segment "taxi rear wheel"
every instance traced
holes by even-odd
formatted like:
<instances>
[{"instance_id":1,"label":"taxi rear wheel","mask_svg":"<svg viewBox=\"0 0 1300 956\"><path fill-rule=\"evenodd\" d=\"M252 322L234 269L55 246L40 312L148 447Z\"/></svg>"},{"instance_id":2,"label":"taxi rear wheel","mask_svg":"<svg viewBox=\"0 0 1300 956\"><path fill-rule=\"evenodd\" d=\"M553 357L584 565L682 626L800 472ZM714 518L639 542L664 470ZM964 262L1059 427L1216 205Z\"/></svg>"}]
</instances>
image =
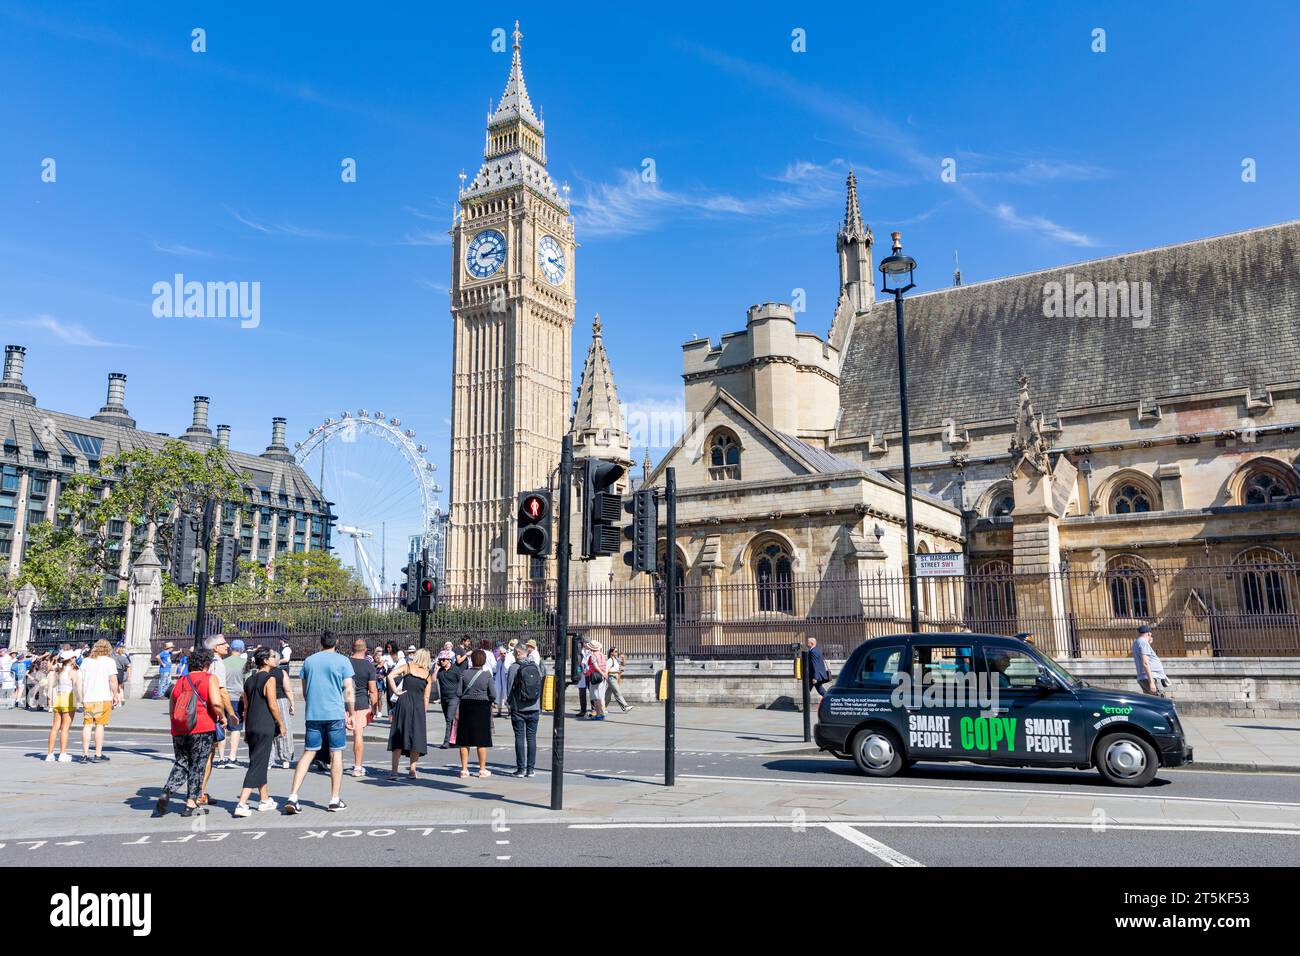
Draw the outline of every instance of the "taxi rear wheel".
<instances>
[{"instance_id":1,"label":"taxi rear wheel","mask_svg":"<svg viewBox=\"0 0 1300 956\"><path fill-rule=\"evenodd\" d=\"M1125 732L1117 732L1101 738L1096 745L1094 755L1094 764L1105 780L1113 785L1129 787L1142 787L1151 782L1159 768L1159 760L1154 748L1139 736Z\"/></svg>"},{"instance_id":2,"label":"taxi rear wheel","mask_svg":"<svg viewBox=\"0 0 1300 956\"><path fill-rule=\"evenodd\" d=\"M893 776L903 767L904 759L901 749L894 735L890 732L881 728L868 727L858 732L853 739L853 758L860 771L868 776L883 777Z\"/></svg>"}]
</instances>

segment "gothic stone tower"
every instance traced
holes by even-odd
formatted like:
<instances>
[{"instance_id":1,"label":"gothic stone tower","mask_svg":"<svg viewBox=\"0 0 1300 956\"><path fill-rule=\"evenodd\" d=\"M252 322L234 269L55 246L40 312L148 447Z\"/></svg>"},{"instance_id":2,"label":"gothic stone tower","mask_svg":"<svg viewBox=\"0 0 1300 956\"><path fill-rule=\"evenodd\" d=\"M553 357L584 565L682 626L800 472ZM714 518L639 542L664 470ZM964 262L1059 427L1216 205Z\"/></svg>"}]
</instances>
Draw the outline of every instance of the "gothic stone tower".
<instances>
[{"instance_id":1,"label":"gothic stone tower","mask_svg":"<svg viewBox=\"0 0 1300 956\"><path fill-rule=\"evenodd\" d=\"M547 486L558 463L572 392L572 327L574 319L574 236L567 202L547 173L544 128L531 103L522 74L519 28L516 22L510 75L498 106L489 112L483 165L471 183L460 191L460 214L453 228L451 295L454 363L453 368L450 537L446 573L449 587L496 591L553 575L554 558L535 568L514 552L515 501L518 492Z\"/></svg>"}]
</instances>

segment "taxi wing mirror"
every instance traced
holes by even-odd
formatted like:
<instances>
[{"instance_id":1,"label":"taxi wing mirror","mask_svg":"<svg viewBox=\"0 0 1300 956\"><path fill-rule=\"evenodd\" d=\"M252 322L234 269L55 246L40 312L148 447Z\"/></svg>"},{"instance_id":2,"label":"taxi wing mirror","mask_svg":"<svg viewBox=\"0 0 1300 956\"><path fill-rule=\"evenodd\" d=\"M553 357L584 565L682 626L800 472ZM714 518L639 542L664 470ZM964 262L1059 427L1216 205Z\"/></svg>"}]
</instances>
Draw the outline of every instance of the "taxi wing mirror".
<instances>
[{"instance_id":1,"label":"taxi wing mirror","mask_svg":"<svg viewBox=\"0 0 1300 956\"><path fill-rule=\"evenodd\" d=\"M1050 672L1045 666L1040 664L1038 670L1036 681L1036 687L1041 690L1049 691L1058 689L1058 685L1055 679Z\"/></svg>"}]
</instances>

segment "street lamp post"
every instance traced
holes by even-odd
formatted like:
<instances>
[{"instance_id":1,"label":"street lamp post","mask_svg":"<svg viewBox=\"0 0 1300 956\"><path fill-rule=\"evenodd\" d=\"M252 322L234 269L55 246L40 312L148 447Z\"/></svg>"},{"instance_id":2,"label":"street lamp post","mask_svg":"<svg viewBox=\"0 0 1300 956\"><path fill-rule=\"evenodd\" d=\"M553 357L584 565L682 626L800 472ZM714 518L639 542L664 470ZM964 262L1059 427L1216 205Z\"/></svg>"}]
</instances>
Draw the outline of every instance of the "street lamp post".
<instances>
[{"instance_id":1,"label":"street lamp post","mask_svg":"<svg viewBox=\"0 0 1300 956\"><path fill-rule=\"evenodd\" d=\"M903 295L915 287L913 276L916 265L914 258L901 253L901 232L892 232L892 254L881 261L879 268L882 274L882 292L894 295L896 311L896 330L900 402L906 521L908 586L911 631L919 632L919 613L918 590L915 562L915 531L914 526L909 414ZM902 283L905 274L907 283L890 287L891 276L896 283Z\"/></svg>"}]
</instances>

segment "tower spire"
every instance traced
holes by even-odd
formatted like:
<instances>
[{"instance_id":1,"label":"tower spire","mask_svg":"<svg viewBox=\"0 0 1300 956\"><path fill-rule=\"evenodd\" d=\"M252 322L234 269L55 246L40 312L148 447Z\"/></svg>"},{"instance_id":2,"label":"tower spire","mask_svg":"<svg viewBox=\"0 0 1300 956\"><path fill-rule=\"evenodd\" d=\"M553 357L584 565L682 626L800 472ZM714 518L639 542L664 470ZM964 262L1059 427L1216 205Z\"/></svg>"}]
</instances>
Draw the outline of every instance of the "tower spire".
<instances>
[{"instance_id":1,"label":"tower spire","mask_svg":"<svg viewBox=\"0 0 1300 956\"><path fill-rule=\"evenodd\" d=\"M851 167L848 175L847 182L846 213L841 233L845 238L860 238L867 237L870 245L869 230L864 227L861 214L857 190L857 182L855 174Z\"/></svg>"}]
</instances>

